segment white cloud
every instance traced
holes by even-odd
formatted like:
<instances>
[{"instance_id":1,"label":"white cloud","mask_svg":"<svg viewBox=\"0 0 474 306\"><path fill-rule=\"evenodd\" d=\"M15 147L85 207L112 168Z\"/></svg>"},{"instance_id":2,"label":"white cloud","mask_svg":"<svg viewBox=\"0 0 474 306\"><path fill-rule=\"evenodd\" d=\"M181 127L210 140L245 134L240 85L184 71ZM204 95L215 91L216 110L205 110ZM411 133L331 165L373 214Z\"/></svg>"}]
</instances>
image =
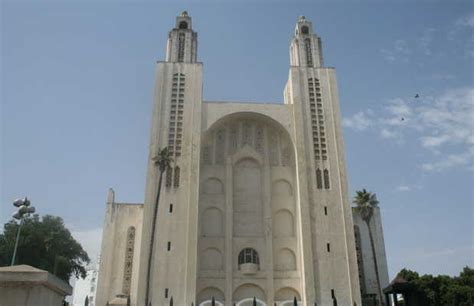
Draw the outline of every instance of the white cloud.
<instances>
[{"instance_id":1,"label":"white cloud","mask_svg":"<svg viewBox=\"0 0 474 306\"><path fill-rule=\"evenodd\" d=\"M409 186L403 185L399 185L401 186L397 186L396 189L397 191L404 192L408 192L412 190L413 189Z\"/></svg>"},{"instance_id":2,"label":"white cloud","mask_svg":"<svg viewBox=\"0 0 474 306\"><path fill-rule=\"evenodd\" d=\"M457 19L454 24L459 27L467 27L474 28L474 14L469 14L471 15L464 16Z\"/></svg>"},{"instance_id":3,"label":"white cloud","mask_svg":"<svg viewBox=\"0 0 474 306\"><path fill-rule=\"evenodd\" d=\"M389 100L387 105L376 112L360 112L346 119L346 127L359 131L364 131L369 127L366 123L378 130L382 139L394 139L401 141L405 137L411 137L419 142L420 146L434 153L436 159L423 162L421 168L428 172L444 170L460 166L470 165L474 159L474 87L469 88L460 88L448 90L438 96L420 96L420 98L398 98Z\"/></svg>"},{"instance_id":4,"label":"white cloud","mask_svg":"<svg viewBox=\"0 0 474 306\"><path fill-rule=\"evenodd\" d=\"M400 138L401 136L401 134L395 131L384 128L380 131L380 137L384 139L389 139Z\"/></svg>"},{"instance_id":5,"label":"white cloud","mask_svg":"<svg viewBox=\"0 0 474 306\"><path fill-rule=\"evenodd\" d=\"M390 104L387 108L391 114L399 116L407 116L411 114L412 110L405 100L398 98L397 99L393 99Z\"/></svg>"},{"instance_id":6,"label":"white cloud","mask_svg":"<svg viewBox=\"0 0 474 306\"><path fill-rule=\"evenodd\" d=\"M394 44L394 47L397 52L403 54L410 54L411 52L411 51L408 47L408 45L406 41L401 39L397 40L396 40Z\"/></svg>"},{"instance_id":7,"label":"white cloud","mask_svg":"<svg viewBox=\"0 0 474 306\"><path fill-rule=\"evenodd\" d=\"M447 39L452 46L454 44L458 46L452 49L452 53L458 56L462 56L464 59L471 60L474 56L474 37L472 34L474 27L474 13L470 13L470 14L462 16L455 20L452 24L448 29L447 34Z\"/></svg>"},{"instance_id":8,"label":"white cloud","mask_svg":"<svg viewBox=\"0 0 474 306\"><path fill-rule=\"evenodd\" d=\"M428 56L432 55L432 44L436 30L433 28L427 28L429 29L425 29L420 39L419 40L419 46L424 55Z\"/></svg>"},{"instance_id":9,"label":"white cloud","mask_svg":"<svg viewBox=\"0 0 474 306\"><path fill-rule=\"evenodd\" d=\"M381 49L382 56L389 62L393 62L397 60L402 60L406 62L408 61L408 57L412 52L408 45L407 41L402 39L399 39L394 41L392 47L388 48Z\"/></svg>"},{"instance_id":10,"label":"white cloud","mask_svg":"<svg viewBox=\"0 0 474 306\"><path fill-rule=\"evenodd\" d=\"M443 81L454 80L456 77L454 75L450 74L443 74L437 73L439 74L433 74L432 77L433 79Z\"/></svg>"},{"instance_id":11,"label":"white cloud","mask_svg":"<svg viewBox=\"0 0 474 306\"><path fill-rule=\"evenodd\" d=\"M81 244L83 248L88 254L92 262L96 262L98 257L100 253L101 242L102 236L102 228L92 228L94 229L82 230L71 230L72 236ZM70 227L73 228L75 227Z\"/></svg>"},{"instance_id":12,"label":"white cloud","mask_svg":"<svg viewBox=\"0 0 474 306\"><path fill-rule=\"evenodd\" d=\"M472 170L472 162L474 158L474 149L472 148L468 151L463 153L457 154L451 154L444 158L440 160L430 163L426 163L422 164L422 170L429 172L438 172L455 167L462 166L469 166L468 170Z\"/></svg>"},{"instance_id":13,"label":"white cloud","mask_svg":"<svg viewBox=\"0 0 474 306\"><path fill-rule=\"evenodd\" d=\"M369 118L369 114L371 114L370 110L367 112L359 112L353 115L352 117L343 119L342 124L345 127L351 128L360 131L366 130L368 128L372 125L372 118Z\"/></svg>"}]
</instances>

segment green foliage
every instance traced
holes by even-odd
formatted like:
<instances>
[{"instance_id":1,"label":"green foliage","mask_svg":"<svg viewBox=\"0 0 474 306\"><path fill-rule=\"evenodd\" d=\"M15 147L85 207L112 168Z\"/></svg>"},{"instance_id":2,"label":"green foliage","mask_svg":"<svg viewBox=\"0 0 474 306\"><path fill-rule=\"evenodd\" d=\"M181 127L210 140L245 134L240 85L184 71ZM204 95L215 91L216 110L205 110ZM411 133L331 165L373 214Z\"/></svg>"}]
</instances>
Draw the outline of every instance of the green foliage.
<instances>
[{"instance_id":1,"label":"green foliage","mask_svg":"<svg viewBox=\"0 0 474 306\"><path fill-rule=\"evenodd\" d=\"M361 217L365 222L369 223L372 216L374 212L374 208L379 204L375 193L368 192L365 188L361 191L356 191L356 195L353 199L353 203L356 204L356 209L359 213Z\"/></svg>"},{"instance_id":2,"label":"green foliage","mask_svg":"<svg viewBox=\"0 0 474 306\"><path fill-rule=\"evenodd\" d=\"M445 275L431 276L433 275L423 275L421 276L416 272L405 269L401 270L399 273L404 279L414 286L415 289L427 305L440 306L469 306L473 305L474 299L474 270L466 266L458 277L452 277Z\"/></svg>"},{"instance_id":3,"label":"green foliage","mask_svg":"<svg viewBox=\"0 0 474 306\"><path fill-rule=\"evenodd\" d=\"M153 160L155 164L159 168L160 172L163 172L170 168L173 161L173 159L171 153L168 148L169 147L165 147L164 149L158 151L157 155L153 158Z\"/></svg>"},{"instance_id":4,"label":"green foliage","mask_svg":"<svg viewBox=\"0 0 474 306\"><path fill-rule=\"evenodd\" d=\"M65 228L63 220L59 217L45 215L41 220L37 214L33 216L25 218L22 225L15 264L17 265L22 264L30 265L53 273L60 278L66 281L73 275L80 277L85 278L86 274L85 265L91 261L82 247L72 236L69 230ZM0 237L0 266L6 266L10 265L19 224L13 220L4 225L4 230Z\"/></svg>"}]
</instances>

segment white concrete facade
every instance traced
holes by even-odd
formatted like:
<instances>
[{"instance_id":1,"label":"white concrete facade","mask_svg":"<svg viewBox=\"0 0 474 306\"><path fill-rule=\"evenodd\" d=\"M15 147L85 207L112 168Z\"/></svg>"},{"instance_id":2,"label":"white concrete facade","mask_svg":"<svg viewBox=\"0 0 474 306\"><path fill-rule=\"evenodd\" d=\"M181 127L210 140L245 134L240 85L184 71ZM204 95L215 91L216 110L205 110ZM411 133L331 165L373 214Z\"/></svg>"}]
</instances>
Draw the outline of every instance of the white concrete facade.
<instances>
[{"instance_id":1,"label":"white concrete facade","mask_svg":"<svg viewBox=\"0 0 474 306\"><path fill-rule=\"evenodd\" d=\"M210 305L213 297L217 305L253 305L254 298L258 305L292 305L295 297L300 305L332 305L335 299L338 305L361 305L361 301L352 214L349 202L335 69L323 67L321 39L313 32L311 23L302 17L298 20L290 49L290 73L284 92L284 103L259 103L202 101L202 63L197 62L197 35L192 29L190 16L184 13L176 19L176 27L169 33L166 61L157 64L145 202L143 206L117 204L110 194L102 245L102 256L98 287L97 306L101 306L118 295L123 294L124 270L123 264L126 257L126 231L131 225L136 228L135 244L130 292L132 305L145 306L148 263L154 208L159 178L159 172L153 161L159 150L168 146L174 160L173 168L164 174L158 211L152 260L149 302L153 305Z\"/></svg>"}]
</instances>

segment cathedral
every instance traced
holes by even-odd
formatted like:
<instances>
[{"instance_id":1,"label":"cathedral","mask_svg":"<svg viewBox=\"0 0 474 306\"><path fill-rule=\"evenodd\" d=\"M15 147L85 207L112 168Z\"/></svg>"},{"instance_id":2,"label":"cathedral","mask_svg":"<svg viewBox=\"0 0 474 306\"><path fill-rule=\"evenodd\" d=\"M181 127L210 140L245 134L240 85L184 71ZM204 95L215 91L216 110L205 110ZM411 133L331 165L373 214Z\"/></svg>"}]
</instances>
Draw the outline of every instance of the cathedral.
<instances>
[{"instance_id":1,"label":"cathedral","mask_svg":"<svg viewBox=\"0 0 474 306\"><path fill-rule=\"evenodd\" d=\"M165 60L157 63L144 203L116 203L114 190L109 190L103 233L98 284L95 305L172 306L186 306L321 305L362 305L363 297L377 295L374 267L367 226L350 206L335 69L324 66L321 39L313 30L312 23L303 16L297 21L290 47L290 64L288 80L283 91L283 104L211 101L203 101L203 65L197 58L198 35L193 29L191 17L184 11L176 20L175 27L169 32ZM380 213L377 209L372 224L380 279L383 287L389 284ZM168 149L173 161L165 172L160 171L155 158L164 147Z\"/></svg>"}]
</instances>

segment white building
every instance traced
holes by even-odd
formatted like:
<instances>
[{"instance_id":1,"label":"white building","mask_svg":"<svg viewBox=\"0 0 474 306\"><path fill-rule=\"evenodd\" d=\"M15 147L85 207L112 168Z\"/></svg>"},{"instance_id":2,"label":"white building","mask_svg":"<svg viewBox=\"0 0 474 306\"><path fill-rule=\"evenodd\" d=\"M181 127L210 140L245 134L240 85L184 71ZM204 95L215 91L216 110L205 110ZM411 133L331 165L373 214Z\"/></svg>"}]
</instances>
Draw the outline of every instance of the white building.
<instances>
[{"instance_id":1,"label":"white building","mask_svg":"<svg viewBox=\"0 0 474 306\"><path fill-rule=\"evenodd\" d=\"M349 200L335 68L324 67L321 41L314 31L311 22L302 17L298 20L290 47L290 67L288 80L283 93L283 103L265 104L240 102L202 101L202 63L197 61L197 33L193 31L191 18L184 12L176 20L176 26L169 32L166 60L157 63L154 104L149 151L148 174L144 204L116 203L113 190L109 192L103 236L101 262L96 306L125 303L125 297L130 295L131 305L211 305L213 298L216 305L258 305L292 305L295 298L303 305L361 305L361 299L353 219ZM175 162L164 175L155 223L154 219L159 173L153 159L163 147L168 147ZM379 262L383 262L382 274L387 272L383 243ZM155 224L154 241L150 241Z\"/></svg>"},{"instance_id":2,"label":"white building","mask_svg":"<svg viewBox=\"0 0 474 306\"><path fill-rule=\"evenodd\" d=\"M84 306L86 297L87 297L88 301L88 306L96 306L95 300L97 288L98 274L98 270L99 266L98 264L94 264L87 268L87 273L85 278L83 279L80 278L75 280L73 294L73 299L72 306Z\"/></svg>"}]
</instances>

